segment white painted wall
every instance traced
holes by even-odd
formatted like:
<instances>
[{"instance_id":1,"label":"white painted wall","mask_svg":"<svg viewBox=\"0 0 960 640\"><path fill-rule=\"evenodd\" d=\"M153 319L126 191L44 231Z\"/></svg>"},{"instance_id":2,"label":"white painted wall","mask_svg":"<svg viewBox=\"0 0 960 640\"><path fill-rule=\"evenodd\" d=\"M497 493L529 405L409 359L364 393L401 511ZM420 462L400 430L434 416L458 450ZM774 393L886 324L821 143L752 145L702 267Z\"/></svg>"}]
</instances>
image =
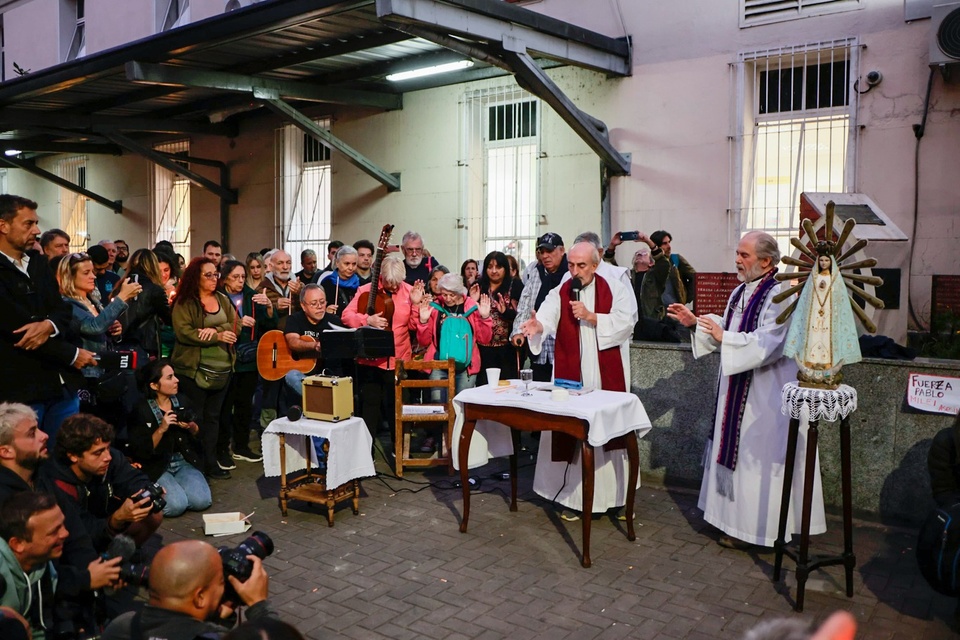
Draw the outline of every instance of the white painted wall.
<instances>
[{"instance_id":1,"label":"white painted wall","mask_svg":"<svg viewBox=\"0 0 960 640\"><path fill-rule=\"evenodd\" d=\"M86 50L89 55L149 36L156 33L155 4L158 0L86 0L85 5Z\"/></svg>"},{"instance_id":2,"label":"white painted wall","mask_svg":"<svg viewBox=\"0 0 960 640\"><path fill-rule=\"evenodd\" d=\"M16 77L13 68L14 61L25 70L36 71L57 64L61 59L59 36L61 30L59 21L60 9L60 0L32 0L6 11L3 15L4 22L5 78L12 79Z\"/></svg>"}]
</instances>

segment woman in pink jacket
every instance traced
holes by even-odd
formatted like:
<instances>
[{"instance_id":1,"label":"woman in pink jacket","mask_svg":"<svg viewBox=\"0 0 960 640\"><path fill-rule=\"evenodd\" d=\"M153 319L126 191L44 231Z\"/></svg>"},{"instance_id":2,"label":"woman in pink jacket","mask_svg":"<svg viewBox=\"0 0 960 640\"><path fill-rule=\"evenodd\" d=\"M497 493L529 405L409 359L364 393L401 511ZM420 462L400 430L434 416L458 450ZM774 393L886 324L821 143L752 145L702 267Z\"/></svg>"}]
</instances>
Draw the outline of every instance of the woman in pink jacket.
<instances>
[{"instance_id":1,"label":"woman in pink jacket","mask_svg":"<svg viewBox=\"0 0 960 640\"><path fill-rule=\"evenodd\" d=\"M463 363L463 369L456 372L456 392L475 386L476 376L480 369L481 363L477 342L489 342L492 338L491 302L488 296L482 295L478 303L468 297L466 288L460 275L451 273L441 277L438 286L440 293L437 299L431 303L427 296L421 300L416 325L411 314L411 328L416 328L418 344L428 348L424 359L431 360L444 356L438 353L442 340L444 325L457 316L465 316L472 330L472 343L466 351L470 353L468 362ZM446 379L446 371L435 370L430 373L430 379ZM438 390L434 394L434 402L442 401ZM413 295L414 301L420 298L417 292Z\"/></svg>"}]
</instances>

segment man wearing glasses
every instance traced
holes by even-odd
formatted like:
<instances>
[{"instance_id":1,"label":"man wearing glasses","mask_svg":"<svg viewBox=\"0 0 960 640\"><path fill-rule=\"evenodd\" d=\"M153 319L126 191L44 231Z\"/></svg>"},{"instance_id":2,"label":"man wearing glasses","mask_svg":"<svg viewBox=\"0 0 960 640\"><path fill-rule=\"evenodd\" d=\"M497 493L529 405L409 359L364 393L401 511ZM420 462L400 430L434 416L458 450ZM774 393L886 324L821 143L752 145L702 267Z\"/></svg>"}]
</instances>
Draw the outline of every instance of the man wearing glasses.
<instances>
[{"instance_id":1,"label":"man wearing glasses","mask_svg":"<svg viewBox=\"0 0 960 640\"><path fill-rule=\"evenodd\" d=\"M63 340L61 333L69 326L71 315L70 305L61 298L57 283L43 254L30 249L39 233L36 202L15 195L0 195L0 297L4 302L4 310L0 317L0 381L0 402L17 402L27 404L36 412L41 429L48 433L55 432L64 418L78 411L79 405L76 390L82 382L76 370L96 363L93 352L75 347Z\"/></svg>"},{"instance_id":2,"label":"man wearing glasses","mask_svg":"<svg viewBox=\"0 0 960 640\"><path fill-rule=\"evenodd\" d=\"M406 271L405 282L413 286L417 281L428 282L432 271L439 263L434 257L424 257L424 244L421 235L414 231L408 231L403 236L401 246Z\"/></svg>"},{"instance_id":3,"label":"man wearing glasses","mask_svg":"<svg viewBox=\"0 0 960 640\"><path fill-rule=\"evenodd\" d=\"M325 363L321 355L320 339L323 332L334 326L335 316L326 314L327 299L324 290L319 284L307 284L299 294L302 311L294 313L288 318L284 332L286 341L292 354L301 359L315 359L316 363L313 369L307 374L295 369L286 374L285 383L300 397L304 375L316 375L331 363Z\"/></svg>"}]
</instances>

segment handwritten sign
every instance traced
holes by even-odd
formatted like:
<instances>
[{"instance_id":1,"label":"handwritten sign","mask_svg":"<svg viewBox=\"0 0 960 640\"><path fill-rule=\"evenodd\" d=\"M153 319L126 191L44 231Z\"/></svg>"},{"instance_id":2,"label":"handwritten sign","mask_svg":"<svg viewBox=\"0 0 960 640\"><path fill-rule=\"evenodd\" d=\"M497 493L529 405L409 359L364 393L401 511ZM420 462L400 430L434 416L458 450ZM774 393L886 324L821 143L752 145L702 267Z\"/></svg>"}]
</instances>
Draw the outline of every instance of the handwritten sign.
<instances>
[{"instance_id":1,"label":"handwritten sign","mask_svg":"<svg viewBox=\"0 0 960 640\"><path fill-rule=\"evenodd\" d=\"M910 373L908 378L907 397L908 406L925 412L955 415L960 411L960 378L936 376L914 373Z\"/></svg>"}]
</instances>

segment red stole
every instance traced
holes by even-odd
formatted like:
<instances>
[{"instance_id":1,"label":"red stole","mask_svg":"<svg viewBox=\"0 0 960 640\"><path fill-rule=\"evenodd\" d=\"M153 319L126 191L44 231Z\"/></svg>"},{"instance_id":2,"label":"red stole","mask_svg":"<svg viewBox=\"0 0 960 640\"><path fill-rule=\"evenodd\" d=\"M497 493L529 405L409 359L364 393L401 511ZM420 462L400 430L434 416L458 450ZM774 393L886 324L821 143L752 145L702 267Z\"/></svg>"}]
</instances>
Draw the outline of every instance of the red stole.
<instances>
[{"instance_id":1,"label":"red stole","mask_svg":"<svg viewBox=\"0 0 960 640\"><path fill-rule=\"evenodd\" d=\"M554 364L554 377L569 380L582 381L579 322L574 316L570 305L572 284L572 278L560 286L560 319L557 327ZM627 390L619 344L610 348L598 351L601 385L601 389L605 390L625 392ZM572 462L576 449L577 440L570 436L559 432L553 432L551 458L555 462ZM594 312L598 314L609 314L612 308L613 298L611 288L605 279L594 274L595 292ZM621 438L616 438L603 447L606 450L625 448Z\"/></svg>"},{"instance_id":2,"label":"red stole","mask_svg":"<svg viewBox=\"0 0 960 640\"><path fill-rule=\"evenodd\" d=\"M554 370L554 377L569 380L582 381L579 321L574 317L570 303L572 284L572 278L560 287L560 319L557 327ZM601 381L601 388L605 390L618 391L627 391L620 351L620 345L598 351ZM598 314L609 314L612 308L613 298L609 284L601 276L594 274L595 296L594 312Z\"/></svg>"}]
</instances>

